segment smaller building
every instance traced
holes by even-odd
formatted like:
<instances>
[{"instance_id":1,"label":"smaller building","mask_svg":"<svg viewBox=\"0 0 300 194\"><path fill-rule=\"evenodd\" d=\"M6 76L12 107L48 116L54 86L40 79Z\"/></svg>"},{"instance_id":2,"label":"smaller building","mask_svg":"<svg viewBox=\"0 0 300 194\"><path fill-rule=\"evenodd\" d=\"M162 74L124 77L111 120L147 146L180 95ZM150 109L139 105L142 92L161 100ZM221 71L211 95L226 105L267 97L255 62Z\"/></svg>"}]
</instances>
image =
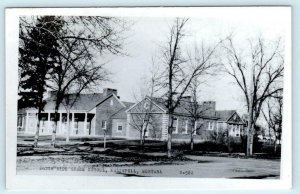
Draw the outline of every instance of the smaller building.
<instances>
[{"instance_id":1,"label":"smaller building","mask_svg":"<svg viewBox=\"0 0 300 194\"><path fill-rule=\"evenodd\" d=\"M190 97L185 97L179 104L175 110L173 115L172 136L172 140L189 140L192 133L194 135L194 139L203 140L208 140L221 131L226 132L226 135L233 137L239 137L244 129L244 123L238 114L235 110L226 110L222 111L216 110L216 102L212 101L206 101L201 103L197 106L199 114L195 122L195 117L191 111L193 105L192 104ZM166 140L168 133L168 125L171 117L168 113L166 102L163 98L153 98L147 97L141 101L137 103L126 111L127 112L128 132L128 137L135 138L140 138L141 131L145 131L146 137L149 139L153 139ZM145 128L145 123L147 124Z\"/></svg>"},{"instance_id":2,"label":"smaller building","mask_svg":"<svg viewBox=\"0 0 300 194\"><path fill-rule=\"evenodd\" d=\"M219 119L217 121L217 131L221 130L225 131L223 130L227 131L228 135L234 137L240 137L244 132L245 124L244 122L239 115L235 110L218 110L217 112L216 110L216 115Z\"/></svg>"}]
</instances>

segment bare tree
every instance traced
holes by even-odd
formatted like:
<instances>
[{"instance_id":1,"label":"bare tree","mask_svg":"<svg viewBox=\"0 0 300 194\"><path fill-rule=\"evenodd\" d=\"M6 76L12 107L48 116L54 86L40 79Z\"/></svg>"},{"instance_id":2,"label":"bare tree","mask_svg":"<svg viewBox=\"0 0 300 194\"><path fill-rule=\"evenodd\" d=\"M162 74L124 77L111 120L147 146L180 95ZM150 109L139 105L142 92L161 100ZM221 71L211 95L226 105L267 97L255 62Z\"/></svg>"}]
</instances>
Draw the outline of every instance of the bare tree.
<instances>
[{"instance_id":1,"label":"bare tree","mask_svg":"<svg viewBox=\"0 0 300 194\"><path fill-rule=\"evenodd\" d=\"M197 131L203 128L204 123L199 121L203 116L207 108L203 107L200 102L199 99L200 99L199 94L199 88L201 84L199 83L201 83L199 79L195 78L191 83L189 90L191 94L191 99L188 101L186 102L182 102L187 104L188 105L184 106L186 111L188 112L191 117L191 122L190 129L191 127L190 134L190 150L193 151L194 147L194 135L196 135Z\"/></svg>"},{"instance_id":2,"label":"bare tree","mask_svg":"<svg viewBox=\"0 0 300 194\"><path fill-rule=\"evenodd\" d=\"M143 85L140 89L140 93L139 95L135 94L134 95L137 101L143 100L147 101L145 102L145 106L141 107L138 114L131 114L131 117L129 125L130 125L135 129L139 131L140 135L140 143L141 147L143 147L145 142L146 133L150 131L148 126L152 124L154 122L153 115L151 114L153 106L153 98L156 92L158 75L159 75L153 59L152 60L152 67L150 70L151 76L149 80L145 79ZM137 99L139 98L140 95L141 99ZM135 107L138 108L140 107Z\"/></svg>"},{"instance_id":3,"label":"bare tree","mask_svg":"<svg viewBox=\"0 0 300 194\"><path fill-rule=\"evenodd\" d=\"M60 106L63 102L68 96L70 92L76 93L79 95L83 90L91 87L102 82L108 81L108 74L105 69L104 64L97 64L94 62L92 62L90 58L85 58L86 54L81 55L83 56L77 55L75 60L61 60L60 66L56 67L55 71L51 73L51 81L52 83L50 88L55 91L56 96L55 103L55 126L53 130L51 143L54 147L55 141L57 128L58 116L58 111ZM65 101L65 107L71 108L76 101L78 96L75 98Z\"/></svg>"},{"instance_id":4,"label":"bare tree","mask_svg":"<svg viewBox=\"0 0 300 194\"><path fill-rule=\"evenodd\" d=\"M194 51L188 53L189 59L188 63L191 70L198 69L198 75L193 78L187 91L187 92L191 94L191 102L188 103L188 106L184 106L191 116L192 120L192 125L190 133L190 147L193 151L194 143L194 136L198 130L202 127L203 123L197 125L198 120L203 117L204 113L208 110L207 107L201 106L199 93L201 88L201 86L205 85L211 76L215 76L219 66L219 64L215 62L214 57L214 53L211 53L211 49L215 52L215 48L208 48L207 49L203 42L201 45L201 50L196 44L194 47Z\"/></svg>"},{"instance_id":5,"label":"bare tree","mask_svg":"<svg viewBox=\"0 0 300 194\"><path fill-rule=\"evenodd\" d=\"M48 50L55 48L55 51L59 53L57 58L50 57L46 58L51 62L55 61L56 63L52 67L51 71L46 72L45 77L51 82L47 85L56 92L55 117L55 126L53 130L51 143L54 147L55 141L58 117L58 109L68 91L72 90L72 87L76 87L76 83L85 83L81 86L87 87L93 84L98 84L102 81L106 81L108 73L104 68L104 63L100 64L96 62L96 56L103 56L103 54L111 54L115 55L119 54L123 54L122 49L124 42L123 32L126 31L129 26L127 26L125 20L111 17L89 16L51 16L53 19L39 25L36 25L40 20L39 16L34 16L29 18L25 17L20 18L20 29L26 29L28 32L31 28L38 32L46 31L50 37L44 40L47 41L51 38L52 42L47 43ZM38 45L41 40L37 37L35 40L33 37L32 42ZM49 26L60 26L59 31L55 29L47 28ZM45 62L44 66L48 64Z\"/></svg>"},{"instance_id":6,"label":"bare tree","mask_svg":"<svg viewBox=\"0 0 300 194\"><path fill-rule=\"evenodd\" d=\"M61 103L65 108L67 114L66 119L67 117L67 125L66 142L69 142L71 126L70 123L70 115L72 107L74 106L83 90L89 90L89 87L91 87L91 81L92 83L94 78L86 80L82 79L79 79L70 84L69 87L66 88L64 94L63 94Z\"/></svg>"},{"instance_id":7,"label":"bare tree","mask_svg":"<svg viewBox=\"0 0 300 194\"><path fill-rule=\"evenodd\" d=\"M204 46L198 51L203 53L202 54L193 56L188 53L190 52L183 52L182 48L183 40L186 35L185 27L189 19L183 18L176 18L173 25L171 26L170 31L169 37L165 45L161 49L162 56L160 58L160 64L164 67L161 75L160 84L161 88L167 92L162 96L166 96L166 102L165 102L168 112L169 116L168 131L168 139L167 143L168 157L171 157L171 142L173 126L174 116L174 112L180 103L184 95L187 91L193 80L204 72L206 68L210 64L214 54L216 50L220 43L216 44L215 46L210 49L204 49Z\"/></svg>"},{"instance_id":8,"label":"bare tree","mask_svg":"<svg viewBox=\"0 0 300 194\"><path fill-rule=\"evenodd\" d=\"M281 47L281 38L274 42L272 41L267 41L260 37L253 41L249 41L249 49L244 54L242 49L238 49L233 42L232 36L229 36L224 46L226 53L227 59L225 63L226 65L225 71L233 78L242 92L245 99L248 114L247 139L247 155L250 156L253 154L253 143L254 127L259 116L263 105L266 100L267 99L283 89L281 84L284 67L284 62Z\"/></svg>"},{"instance_id":9,"label":"bare tree","mask_svg":"<svg viewBox=\"0 0 300 194\"><path fill-rule=\"evenodd\" d=\"M268 100L266 109L267 113L266 114L263 110L262 112L266 122L267 122L269 130L271 130L272 131L275 138L274 143L274 153L278 152L277 151L277 143L281 141L282 127L282 116L283 106L282 95L279 94L279 95L274 98ZM271 134L269 131L269 135L271 136Z\"/></svg>"},{"instance_id":10,"label":"bare tree","mask_svg":"<svg viewBox=\"0 0 300 194\"><path fill-rule=\"evenodd\" d=\"M115 18L97 17L79 17L72 16L68 17L63 17L65 24L65 30L59 38L61 45L60 54L61 52L60 63L51 74L52 88L56 92L55 115L55 126L53 130L51 145L55 145L58 117L58 109L63 100L66 93L74 87L80 86L77 92L81 92L84 88L90 88L94 85L98 85L108 80L109 73L105 68L105 63L98 63L96 60L97 53L101 55L105 53L118 54L124 54L121 52L123 39L122 40L121 33L125 29L121 28L121 31L117 30L117 24L122 25L121 21Z\"/></svg>"}]
</instances>

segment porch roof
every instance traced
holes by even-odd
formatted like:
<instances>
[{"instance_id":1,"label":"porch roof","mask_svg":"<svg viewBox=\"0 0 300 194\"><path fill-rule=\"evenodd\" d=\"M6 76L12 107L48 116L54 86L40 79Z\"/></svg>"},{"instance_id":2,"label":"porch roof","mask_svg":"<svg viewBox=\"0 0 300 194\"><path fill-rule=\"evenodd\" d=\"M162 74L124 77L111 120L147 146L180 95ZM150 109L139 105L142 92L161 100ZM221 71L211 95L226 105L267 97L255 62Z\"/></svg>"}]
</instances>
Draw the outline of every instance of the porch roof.
<instances>
[{"instance_id":1,"label":"porch roof","mask_svg":"<svg viewBox=\"0 0 300 194\"><path fill-rule=\"evenodd\" d=\"M77 97L76 101L70 109L71 111L74 110L79 110L88 111L92 109L101 101L105 98L103 94L101 93L94 93L92 94L81 94L78 96ZM46 100L46 104L44 108L45 111L50 110L54 110L55 108L55 96L52 96L47 99ZM76 94L69 94L69 96L68 96L71 102L76 98ZM59 109L60 110L66 110L65 105L67 103L63 102L65 103L60 104Z\"/></svg>"}]
</instances>

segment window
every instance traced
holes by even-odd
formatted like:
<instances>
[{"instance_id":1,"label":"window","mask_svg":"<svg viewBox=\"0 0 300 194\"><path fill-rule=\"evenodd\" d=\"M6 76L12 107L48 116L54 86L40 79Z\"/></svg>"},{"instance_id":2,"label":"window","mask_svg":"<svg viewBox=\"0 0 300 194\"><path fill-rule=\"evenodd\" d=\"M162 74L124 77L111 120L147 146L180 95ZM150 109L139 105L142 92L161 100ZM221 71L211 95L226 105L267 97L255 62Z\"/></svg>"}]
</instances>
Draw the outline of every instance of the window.
<instances>
[{"instance_id":1,"label":"window","mask_svg":"<svg viewBox=\"0 0 300 194\"><path fill-rule=\"evenodd\" d=\"M21 128L23 125L23 117L22 116L18 116L18 122L17 120L18 126L17 124L18 128Z\"/></svg>"},{"instance_id":2,"label":"window","mask_svg":"<svg viewBox=\"0 0 300 194\"><path fill-rule=\"evenodd\" d=\"M198 125L197 121L195 121L194 130L194 135L198 134L197 133L197 123Z\"/></svg>"},{"instance_id":3,"label":"window","mask_svg":"<svg viewBox=\"0 0 300 194\"><path fill-rule=\"evenodd\" d=\"M151 124L150 123L146 123L144 122L142 130L143 130L143 135L144 133L145 137L148 137L149 135L150 126Z\"/></svg>"},{"instance_id":4,"label":"window","mask_svg":"<svg viewBox=\"0 0 300 194\"><path fill-rule=\"evenodd\" d=\"M188 132L188 120L186 120L185 123L185 134L189 133Z\"/></svg>"},{"instance_id":5,"label":"window","mask_svg":"<svg viewBox=\"0 0 300 194\"><path fill-rule=\"evenodd\" d=\"M173 125L172 126L174 134L177 134L178 132L178 118L173 118Z\"/></svg>"},{"instance_id":6,"label":"window","mask_svg":"<svg viewBox=\"0 0 300 194\"><path fill-rule=\"evenodd\" d=\"M208 130L213 130L214 127L214 123L212 122L208 122Z\"/></svg>"},{"instance_id":7,"label":"window","mask_svg":"<svg viewBox=\"0 0 300 194\"><path fill-rule=\"evenodd\" d=\"M147 121L145 119L142 127L142 131L144 135L145 133L145 137L148 137L149 133L150 123Z\"/></svg>"},{"instance_id":8,"label":"window","mask_svg":"<svg viewBox=\"0 0 300 194\"><path fill-rule=\"evenodd\" d=\"M237 117L236 113L233 117L233 118L235 121Z\"/></svg>"},{"instance_id":9,"label":"window","mask_svg":"<svg viewBox=\"0 0 300 194\"><path fill-rule=\"evenodd\" d=\"M237 128L236 132L236 136L240 136L240 125L238 125Z\"/></svg>"},{"instance_id":10,"label":"window","mask_svg":"<svg viewBox=\"0 0 300 194\"><path fill-rule=\"evenodd\" d=\"M107 121L106 120L102 120L102 125L101 123L102 129L106 129L107 123Z\"/></svg>"},{"instance_id":11,"label":"window","mask_svg":"<svg viewBox=\"0 0 300 194\"><path fill-rule=\"evenodd\" d=\"M122 131L123 127L120 123L117 123L117 131Z\"/></svg>"},{"instance_id":12,"label":"window","mask_svg":"<svg viewBox=\"0 0 300 194\"><path fill-rule=\"evenodd\" d=\"M111 99L110 104L110 106L113 106L113 99Z\"/></svg>"},{"instance_id":13,"label":"window","mask_svg":"<svg viewBox=\"0 0 300 194\"><path fill-rule=\"evenodd\" d=\"M147 110L150 108L149 103L147 100L144 104L144 108Z\"/></svg>"}]
</instances>

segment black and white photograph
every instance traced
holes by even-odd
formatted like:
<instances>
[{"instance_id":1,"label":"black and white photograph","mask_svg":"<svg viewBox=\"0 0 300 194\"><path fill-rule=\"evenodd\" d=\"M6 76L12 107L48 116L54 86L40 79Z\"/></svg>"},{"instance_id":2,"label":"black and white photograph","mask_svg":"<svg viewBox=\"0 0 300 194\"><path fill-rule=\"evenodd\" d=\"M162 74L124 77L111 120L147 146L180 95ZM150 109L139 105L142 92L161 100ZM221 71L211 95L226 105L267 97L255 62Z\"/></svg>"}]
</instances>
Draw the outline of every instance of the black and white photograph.
<instances>
[{"instance_id":1,"label":"black and white photograph","mask_svg":"<svg viewBox=\"0 0 300 194\"><path fill-rule=\"evenodd\" d=\"M268 180L289 182L291 175L291 50L291 7L255 7L246 7L116 8L65 8L17 9L7 10L7 18L9 14L14 16L11 23L6 20L7 78L14 81L5 83L10 86L7 120L7 153L9 166L7 170L20 179L24 177L59 179L66 177L70 179L84 177L118 178L147 181L147 178L179 178L183 182L194 178L195 183L206 179L235 181L252 180L261 181Z\"/></svg>"}]
</instances>

